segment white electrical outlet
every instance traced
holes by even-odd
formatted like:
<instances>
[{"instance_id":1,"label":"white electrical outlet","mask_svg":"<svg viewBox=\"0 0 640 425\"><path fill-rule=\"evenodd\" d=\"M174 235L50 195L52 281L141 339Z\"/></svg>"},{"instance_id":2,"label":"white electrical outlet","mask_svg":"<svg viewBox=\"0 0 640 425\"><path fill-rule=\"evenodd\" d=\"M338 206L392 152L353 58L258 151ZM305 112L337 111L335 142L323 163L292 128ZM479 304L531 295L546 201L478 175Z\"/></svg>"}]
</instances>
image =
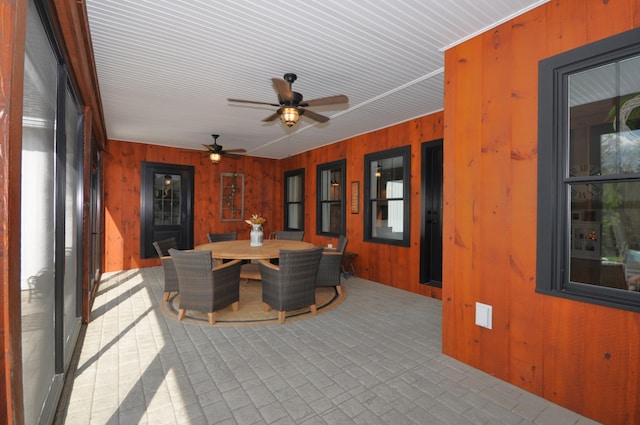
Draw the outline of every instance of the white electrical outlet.
<instances>
[{"instance_id":1,"label":"white electrical outlet","mask_svg":"<svg viewBox=\"0 0 640 425\"><path fill-rule=\"evenodd\" d=\"M492 306L477 302L476 303L476 313L475 324L479 326L484 327L488 329L492 329Z\"/></svg>"}]
</instances>

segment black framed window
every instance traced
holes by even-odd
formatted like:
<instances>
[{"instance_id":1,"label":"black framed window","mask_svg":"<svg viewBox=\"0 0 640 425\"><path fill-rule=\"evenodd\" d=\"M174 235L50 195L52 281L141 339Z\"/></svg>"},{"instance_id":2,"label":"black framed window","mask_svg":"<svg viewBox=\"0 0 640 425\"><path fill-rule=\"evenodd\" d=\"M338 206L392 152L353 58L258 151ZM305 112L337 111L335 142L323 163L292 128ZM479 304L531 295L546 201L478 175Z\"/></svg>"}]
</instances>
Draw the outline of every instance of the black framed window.
<instances>
[{"instance_id":1,"label":"black framed window","mask_svg":"<svg viewBox=\"0 0 640 425\"><path fill-rule=\"evenodd\" d=\"M334 236L338 236L341 234L346 234L345 190L346 172L346 159L336 161L317 165L317 188L316 233L321 235Z\"/></svg>"},{"instance_id":2,"label":"black framed window","mask_svg":"<svg viewBox=\"0 0 640 425\"><path fill-rule=\"evenodd\" d=\"M537 291L544 293L640 312L640 170L640 81L637 77L640 71L640 28L545 60L540 63L538 204Z\"/></svg>"},{"instance_id":3,"label":"black framed window","mask_svg":"<svg viewBox=\"0 0 640 425\"><path fill-rule=\"evenodd\" d=\"M375 242L405 246L409 246L410 240L410 145L365 155L364 222L364 241Z\"/></svg>"},{"instance_id":4,"label":"black framed window","mask_svg":"<svg viewBox=\"0 0 640 425\"><path fill-rule=\"evenodd\" d=\"M304 168L285 172L284 178L285 182L284 187L284 230L289 231L304 231L304 206L305 192L304 188L305 178L305 172Z\"/></svg>"}]
</instances>

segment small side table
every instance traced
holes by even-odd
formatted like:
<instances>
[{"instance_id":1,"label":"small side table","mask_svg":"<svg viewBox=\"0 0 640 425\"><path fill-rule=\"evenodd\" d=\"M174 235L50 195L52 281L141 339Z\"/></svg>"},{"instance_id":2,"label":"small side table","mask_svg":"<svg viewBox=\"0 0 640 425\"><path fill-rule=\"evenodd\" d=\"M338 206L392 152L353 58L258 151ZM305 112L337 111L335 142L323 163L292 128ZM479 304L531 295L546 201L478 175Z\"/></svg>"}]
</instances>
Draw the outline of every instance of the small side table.
<instances>
[{"instance_id":1,"label":"small side table","mask_svg":"<svg viewBox=\"0 0 640 425\"><path fill-rule=\"evenodd\" d=\"M347 279L350 273L346 270L350 268L351 274L355 277L357 277L355 268L353 264L354 259L359 255L354 252L345 252L343 255L343 261L342 268L343 276Z\"/></svg>"}]
</instances>

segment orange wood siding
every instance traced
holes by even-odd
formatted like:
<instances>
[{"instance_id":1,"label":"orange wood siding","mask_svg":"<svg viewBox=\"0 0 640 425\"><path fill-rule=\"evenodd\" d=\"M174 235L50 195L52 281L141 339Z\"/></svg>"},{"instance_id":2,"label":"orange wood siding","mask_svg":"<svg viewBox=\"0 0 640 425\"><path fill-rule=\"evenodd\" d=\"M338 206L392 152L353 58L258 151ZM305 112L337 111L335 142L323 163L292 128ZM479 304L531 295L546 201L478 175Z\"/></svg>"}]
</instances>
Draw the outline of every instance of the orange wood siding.
<instances>
[{"instance_id":1,"label":"orange wood siding","mask_svg":"<svg viewBox=\"0 0 640 425\"><path fill-rule=\"evenodd\" d=\"M420 205L421 143L441 139L443 134L443 113L441 112L349 139L282 160L282 172L301 168L305 168L305 239L317 245L336 244L337 239L316 235L316 166L320 164L346 158L347 209L346 220L346 235L349 240L347 250L359 254L354 263L358 276L426 296L441 298L441 289L419 284L420 250ZM363 242L364 200L364 155L406 145L411 145L411 224L410 247L401 247L383 244ZM360 181L360 214L351 214L350 205L351 181Z\"/></svg>"},{"instance_id":2,"label":"orange wood siding","mask_svg":"<svg viewBox=\"0 0 640 425\"><path fill-rule=\"evenodd\" d=\"M591 418L609 424L640 424L640 314L536 294L536 233L545 230L536 228L537 188L537 150L538 60L640 26L640 3L632 0L609 1L554 0L447 51L445 55L444 211L443 352L471 365ZM493 330L475 326L475 302L493 305Z\"/></svg>"},{"instance_id":3,"label":"orange wood siding","mask_svg":"<svg viewBox=\"0 0 640 425\"><path fill-rule=\"evenodd\" d=\"M210 162L205 152L112 140L108 142L107 151L103 157L105 182L105 272L159 265L159 259L140 259L140 169L142 161L158 162L194 166L194 245L207 243L207 233L237 231L239 238L248 239L250 228L245 222L220 221L220 172L245 174L245 216L249 217L253 213L262 213L268 218L264 232L277 230L282 222L282 173L276 160L248 157L235 160L226 158L216 165Z\"/></svg>"},{"instance_id":4,"label":"orange wood siding","mask_svg":"<svg viewBox=\"0 0 640 425\"><path fill-rule=\"evenodd\" d=\"M105 158L105 271L110 271L158 265L157 259L140 259L140 161L164 162L195 166L195 210L194 241L196 245L206 242L206 232L239 231L239 238L248 238L250 228L242 222L219 222L219 172L245 173L245 216L255 212L266 215L265 234L283 228L283 176L285 171L305 168L305 240L325 246L338 240L315 235L316 187L316 165L347 157L347 224L348 250L359 253L354 263L359 276L423 295L441 298L441 289L419 284L420 244L420 158L422 142L440 139L443 134L443 113L441 112L303 153L280 161L248 157L237 160L224 160L215 167L201 152L110 140ZM363 242L363 190L364 178L363 167L365 154L411 144L412 161L411 170L411 247L403 247ZM360 181L360 214L350 214L350 185L351 181Z\"/></svg>"}]
</instances>

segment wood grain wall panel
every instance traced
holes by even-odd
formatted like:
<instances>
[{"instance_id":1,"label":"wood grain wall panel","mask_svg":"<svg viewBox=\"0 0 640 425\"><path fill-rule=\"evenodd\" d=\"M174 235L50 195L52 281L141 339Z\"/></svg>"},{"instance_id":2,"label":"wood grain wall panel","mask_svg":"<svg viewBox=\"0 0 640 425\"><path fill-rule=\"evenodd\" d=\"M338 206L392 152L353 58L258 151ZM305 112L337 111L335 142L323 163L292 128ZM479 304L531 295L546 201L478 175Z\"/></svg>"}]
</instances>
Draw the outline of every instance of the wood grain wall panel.
<instances>
[{"instance_id":1,"label":"wood grain wall panel","mask_svg":"<svg viewBox=\"0 0 640 425\"><path fill-rule=\"evenodd\" d=\"M315 209L316 205L316 165L337 160L347 158L346 168L347 200L350 200L351 181L360 181L359 214L351 214L349 201L347 204L346 225L349 242L347 250L359 253L354 263L358 276L423 295L441 298L441 289L419 284L420 246L419 242L420 228L420 161L421 143L442 138L443 130L443 113L437 113L432 115L413 120L385 129L379 130L326 146L282 160L282 174L286 171L301 168L305 168L305 239L315 244L325 246L329 243L336 244L336 239L316 235ZM367 242L363 242L364 186L364 155L370 153L407 145L411 146L412 163L411 172L411 247L401 247Z\"/></svg>"},{"instance_id":2,"label":"wood grain wall panel","mask_svg":"<svg viewBox=\"0 0 640 425\"><path fill-rule=\"evenodd\" d=\"M588 310L582 317L581 326L585 329L583 337L584 352L582 365L585 371L597 370L602 373L593 374L585 385L594 389L603 389L619 396L611 399L592 395L584 400L583 410L590 416L594 416L601 412L611 409L620 412L629 412L630 416L621 417L629 423L638 423L637 410L640 406L638 396L638 365L639 354L637 342L629 343L629 337L637 340L639 326L638 313L630 320L617 323L609 323L609 326L602 326L611 316L605 308L591 314ZM620 374L624 370L625 379L611 380L612 375Z\"/></svg>"},{"instance_id":3,"label":"wood grain wall panel","mask_svg":"<svg viewBox=\"0 0 640 425\"><path fill-rule=\"evenodd\" d=\"M541 35L541 41L546 39L547 47L547 51L543 56L552 56L559 53L587 43L586 30L587 22L586 18L587 2L572 1L571 7L567 7L567 1L556 1L552 2L545 8L547 12L547 32Z\"/></svg>"},{"instance_id":4,"label":"wood grain wall panel","mask_svg":"<svg viewBox=\"0 0 640 425\"><path fill-rule=\"evenodd\" d=\"M594 308L590 305L561 299L553 299L545 304L544 317L554 317L567 326L558 326L557 322L545 323L545 351L549 352L544 361L544 392L550 400L586 415L607 423L637 424L638 405L640 407L637 360L640 355L637 338L640 321L638 314L614 323L610 323L612 310L605 308ZM615 416L603 416L613 411L617 412Z\"/></svg>"},{"instance_id":5,"label":"wood grain wall panel","mask_svg":"<svg viewBox=\"0 0 640 425\"><path fill-rule=\"evenodd\" d=\"M476 226L478 254L476 260L478 272L476 284L480 292L479 302L490 304L494 302L498 304L508 306L506 302L509 292L505 277L494 272L498 270L509 270L509 239L495 236L512 226L512 216L510 207L511 189L510 151L511 147L510 121L503 118L510 114L510 80L511 74L507 64L511 62L511 29L507 25L494 30L482 40L483 58L480 67L482 78L480 87L482 92L480 142L478 177L481 185L480 192L476 193ZM493 314L493 332L485 332L486 343L481 345L480 353L488 372L495 375L505 375L508 370L508 364L501 360L499 353L508 349L508 342L504 330L509 326L508 309L496 309ZM492 94L487 97L484 93Z\"/></svg>"},{"instance_id":6,"label":"wood grain wall panel","mask_svg":"<svg viewBox=\"0 0 640 425\"><path fill-rule=\"evenodd\" d=\"M443 279L443 297L445 301L443 319L443 350L447 354L455 352L472 364L477 364L481 355L478 345L487 330L463 325L475 321L475 302L481 299L480 287L478 280L480 264L478 260L480 237L477 225L478 217L478 201L483 194L478 174L480 166L482 106L482 44L477 37L456 50L446 62L445 75L446 86L445 93L456 93L455 97L445 95L444 192L444 221L451 227L443 229L448 238L443 251L444 274ZM465 115L452 117L455 127L447 120L447 108L465 111ZM449 69L455 69L454 75L464 75L456 80L449 78ZM451 331L457 338L444 338ZM468 286L459 285L458 282L471 282Z\"/></svg>"},{"instance_id":7,"label":"wood grain wall panel","mask_svg":"<svg viewBox=\"0 0 640 425\"><path fill-rule=\"evenodd\" d=\"M509 360L508 381L515 382L530 392L540 393L542 388L542 374L543 342L541 329L543 320L542 303L539 297L533 298L529 296L535 287L535 276L536 258L531 255L531 247L536 239L536 220L537 196L535 184L537 173L537 131L532 131L530 124L532 117L537 116L537 100L538 96L537 69L531 67L529 56L533 55L540 57L538 51L544 49L544 43L538 43L538 35L545 32L544 8L538 8L528 14L515 19L512 26L511 47L512 60L509 65L511 86L509 103L511 122L510 180L511 184L509 209L512 213L510 229L512 233L507 250L509 254L509 264L506 282L521 282L522 284L509 286L507 305L509 306L509 347L511 354ZM526 50L513 47L524 45L530 46Z\"/></svg>"},{"instance_id":8,"label":"wood grain wall panel","mask_svg":"<svg viewBox=\"0 0 640 425\"><path fill-rule=\"evenodd\" d=\"M460 320L458 316L459 304L453 301L457 300L455 289L451 283L456 282L456 272L453 266L458 260L454 258L456 251L456 224L455 215L457 211L454 196L457 190L455 178L445 178L450 173L455 173L455 165L459 162L452 159L456 153L455 144L448 146L449 140L443 146L443 190L442 245L443 249L442 264L442 281L447 282L447 286L443 282L442 301L442 347L443 353L462 355L459 347L461 339L452 337L444 338L444 335L453 335ZM448 109L456 109L460 98L457 84L448 77L451 73L445 72L444 81L446 95L444 101L445 112ZM456 68L463 49L453 49L448 51L444 59L444 70ZM454 114L442 128L449 139L457 136L456 131L459 127L457 118Z\"/></svg>"},{"instance_id":9,"label":"wood grain wall panel","mask_svg":"<svg viewBox=\"0 0 640 425\"><path fill-rule=\"evenodd\" d=\"M471 365L603 423L614 424L640 423L639 357L640 352L640 319L636 313L536 294L536 237L538 230L536 220L538 69L539 60L638 26L640 3L626 0L585 2L578 0L556 0L543 5L445 52L445 104L444 185L445 217L444 226L443 351ZM493 306L493 330L475 326L474 305L477 300Z\"/></svg>"},{"instance_id":10,"label":"wood grain wall panel","mask_svg":"<svg viewBox=\"0 0 640 425\"><path fill-rule=\"evenodd\" d=\"M108 143L107 151L104 157L105 181L105 249L104 270L108 272L127 269L160 265L159 259L140 259L140 169L142 161L160 162L194 166L194 244L207 243L206 234L210 232L224 232L237 231L239 238L249 239L249 227L244 221L220 222L220 173L224 172L245 174L245 217L255 212L266 214L268 221L264 230L268 232L272 223L282 223L282 204L280 168L276 160L246 157L237 160L227 159L216 165L212 164L204 152L113 140Z\"/></svg>"},{"instance_id":11,"label":"wood grain wall panel","mask_svg":"<svg viewBox=\"0 0 640 425\"><path fill-rule=\"evenodd\" d=\"M633 20L628 18L633 17L633 11L636 0L620 0L617 8L615 9L608 7L608 1L595 2L585 11L586 17L584 21L586 24L586 34L587 42L589 42L605 38L610 34L610 28L614 28L619 32L630 30L635 27Z\"/></svg>"}]
</instances>

